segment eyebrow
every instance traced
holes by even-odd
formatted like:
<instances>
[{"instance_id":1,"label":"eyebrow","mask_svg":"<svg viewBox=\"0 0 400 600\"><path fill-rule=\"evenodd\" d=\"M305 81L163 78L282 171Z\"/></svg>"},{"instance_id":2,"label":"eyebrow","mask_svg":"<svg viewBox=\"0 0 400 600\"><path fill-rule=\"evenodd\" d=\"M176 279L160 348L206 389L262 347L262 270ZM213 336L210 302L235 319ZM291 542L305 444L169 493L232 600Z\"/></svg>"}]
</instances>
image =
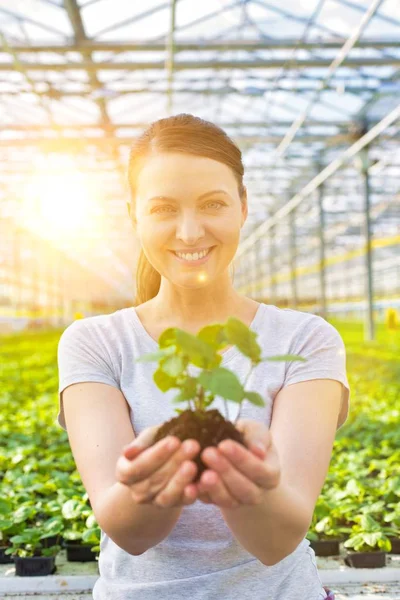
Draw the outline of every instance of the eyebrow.
<instances>
[{"instance_id":1,"label":"eyebrow","mask_svg":"<svg viewBox=\"0 0 400 600\"><path fill-rule=\"evenodd\" d=\"M219 194L223 194L229 196L229 195L226 191L222 190L214 190L207 192L198 197L198 201L203 199L209 196ZM157 196L150 198L148 201L149 203L156 200L165 200L176 201L176 199L170 197L162 196Z\"/></svg>"}]
</instances>

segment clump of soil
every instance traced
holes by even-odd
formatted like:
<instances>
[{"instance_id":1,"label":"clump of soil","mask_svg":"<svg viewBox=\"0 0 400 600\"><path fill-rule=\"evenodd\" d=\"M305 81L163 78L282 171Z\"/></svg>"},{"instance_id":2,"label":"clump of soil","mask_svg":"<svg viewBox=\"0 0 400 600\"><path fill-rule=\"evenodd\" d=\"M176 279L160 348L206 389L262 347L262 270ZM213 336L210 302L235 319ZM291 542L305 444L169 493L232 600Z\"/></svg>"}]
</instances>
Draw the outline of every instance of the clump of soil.
<instances>
[{"instance_id":1,"label":"clump of soil","mask_svg":"<svg viewBox=\"0 0 400 600\"><path fill-rule=\"evenodd\" d=\"M223 439L231 439L241 444L246 447L243 435L239 430L237 430L232 422L226 420L220 412L216 409L204 411L195 411L188 409L160 426L155 437L154 444L169 435L175 436L182 441L189 439L196 439L199 443L201 448L198 454L192 460L196 463L198 470L196 477L193 481L198 482L203 472L210 467L203 463L200 454L206 447L213 446L217 446Z\"/></svg>"}]
</instances>

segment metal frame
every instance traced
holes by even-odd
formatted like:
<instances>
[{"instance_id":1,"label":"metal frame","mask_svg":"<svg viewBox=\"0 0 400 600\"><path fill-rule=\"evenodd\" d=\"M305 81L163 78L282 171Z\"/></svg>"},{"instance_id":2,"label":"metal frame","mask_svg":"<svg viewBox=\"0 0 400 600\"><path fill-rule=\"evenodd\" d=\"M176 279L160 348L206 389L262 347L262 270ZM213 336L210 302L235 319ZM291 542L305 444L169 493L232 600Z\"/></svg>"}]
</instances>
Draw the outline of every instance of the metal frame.
<instances>
[{"instance_id":1,"label":"metal frame","mask_svg":"<svg viewBox=\"0 0 400 600\"><path fill-rule=\"evenodd\" d=\"M398 203L400 160L398 147L400 111L400 20L387 13L385 0L371 0L362 5L348 0L336 0L337 7L352 25L346 37L323 18L327 0L319 0L312 12L264 0L218 0L206 14L195 13L181 25L185 0L150 0L142 11L132 5L131 14L122 19L110 13L109 22L97 25L94 15L102 12L107 0L92 0L81 6L77 0L41 0L39 13L0 8L0 160L5 167L0 173L0 203L11 207L38 154L75 153L77 168L112 186L113 194L107 201L121 235L118 248L110 233L111 267L115 269L115 289L121 288L131 257L121 251L125 242L130 250L131 235L126 212L126 165L130 144L145 126L157 117L189 111L221 125L242 149L249 200L249 217L242 231L242 240L236 256L235 278L244 290L249 283L243 255L253 251L256 263L270 245L261 242L274 229L274 254L265 262L278 270L277 258L283 248L290 252L293 273L302 259L302 245L289 237L308 235L309 248L319 246L321 301L321 314L329 310L329 297L324 293L330 276L324 265L332 240L346 251L349 238L360 244L359 213L331 212L324 206L332 197L341 202L338 192L355 201L368 223L367 247L373 242L374 232L385 225L390 233L400 226ZM368 336L373 337L373 290L372 257L369 251L366 276L368 281ZM352 164L367 146L370 160L367 171L352 171ZM126 32L139 26L150 35L136 39ZM300 281L292 280L293 304L302 293ZM284 35L289 25L297 29L297 38ZM162 34L155 28L160 19L166 24ZM264 276L263 265L250 271ZM270 294L279 293L279 285L274 283ZM55 19L40 18L48 10ZM377 38L378 26L388 32ZM394 257L399 247L393 245L391 252ZM367 187L369 200L365 205Z\"/></svg>"}]
</instances>

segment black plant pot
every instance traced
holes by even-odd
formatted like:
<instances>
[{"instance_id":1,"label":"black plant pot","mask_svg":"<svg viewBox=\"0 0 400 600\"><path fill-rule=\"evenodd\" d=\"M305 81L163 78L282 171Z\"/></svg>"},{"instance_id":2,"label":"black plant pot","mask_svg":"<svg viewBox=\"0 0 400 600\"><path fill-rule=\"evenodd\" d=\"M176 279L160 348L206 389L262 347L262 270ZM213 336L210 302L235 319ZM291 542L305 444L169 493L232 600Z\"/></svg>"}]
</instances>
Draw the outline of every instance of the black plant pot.
<instances>
[{"instance_id":1,"label":"black plant pot","mask_svg":"<svg viewBox=\"0 0 400 600\"><path fill-rule=\"evenodd\" d=\"M339 544L343 541L343 538L333 538L329 540L320 540L310 541L310 545L314 551L317 556L335 556L340 554Z\"/></svg>"},{"instance_id":2,"label":"black plant pot","mask_svg":"<svg viewBox=\"0 0 400 600\"><path fill-rule=\"evenodd\" d=\"M389 536L390 542L391 540L392 548L389 554L400 554L400 538L391 537Z\"/></svg>"},{"instance_id":3,"label":"black plant pot","mask_svg":"<svg viewBox=\"0 0 400 600\"><path fill-rule=\"evenodd\" d=\"M62 545L62 539L60 535L57 535L41 539L40 542L42 544L43 548L48 548L55 545Z\"/></svg>"},{"instance_id":4,"label":"black plant pot","mask_svg":"<svg viewBox=\"0 0 400 600\"><path fill-rule=\"evenodd\" d=\"M14 560L16 568L16 575L24 577L51 575L57 570L55 563L55 556L47 557L41 556L21 558L23 557L14 556Z\"/></svg>"},{"instance_id":5,"label":"black plant pot","mask_svg":"<svg viewBox=\"0 0 400 600\"><path fill-rule=\"evenodd\" d=\"M13 563L13 559L12 559L11 555L6 555L5 552L9 547L10 546L0 546L0 564L8 564Z\"/></svg>"},{"instance_id":6,"label":"black plant pot","mask_svg":"<svg viewBox=\"0 0 400 600\"><path fill-rule=\"evenodd\" d=\"M386 552L382 551L372 551L370 552L347 552L347 555L344 559L345 565L356 568L378 568L386 566Z\"/></svg>"},{"instance_id":7,"label":"black plant pot","mask_svg":"<svg viewBox=\"0 0 400 600\"><path fill-rule=\"evenodd\" d=\"M83 562L96 561L96 553L91 551L92 544L83 544L79 541L66 541L65 545L67 552L67 561L76 562Z\"/></svg>"}]
</instances>

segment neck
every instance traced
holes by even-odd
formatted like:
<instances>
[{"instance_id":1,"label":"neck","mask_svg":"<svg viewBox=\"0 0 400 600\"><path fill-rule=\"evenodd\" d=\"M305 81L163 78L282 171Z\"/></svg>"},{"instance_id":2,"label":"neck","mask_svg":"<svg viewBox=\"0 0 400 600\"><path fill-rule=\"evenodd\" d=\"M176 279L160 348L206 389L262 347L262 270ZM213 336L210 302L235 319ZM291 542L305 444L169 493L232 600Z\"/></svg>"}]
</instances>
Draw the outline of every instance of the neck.
<instances>
[{"instance_id":1,"label":"neck","mask_svg":"<svg viewBox=\"0 0 400 600\"><path fill-rule=\"evenodd\" d=\"M223 323L231 315L239 312L247 300L235 291L230 281L228 285L222 285L208 286L202 289L196 288L190 289L171 286L167 279L162 278L159 293L150 301L153 313L158 322L171 322L172 319L177 322L177 327L189 324L193 327L204 324L215 322Z\"/></svg>"}]
</instances>

